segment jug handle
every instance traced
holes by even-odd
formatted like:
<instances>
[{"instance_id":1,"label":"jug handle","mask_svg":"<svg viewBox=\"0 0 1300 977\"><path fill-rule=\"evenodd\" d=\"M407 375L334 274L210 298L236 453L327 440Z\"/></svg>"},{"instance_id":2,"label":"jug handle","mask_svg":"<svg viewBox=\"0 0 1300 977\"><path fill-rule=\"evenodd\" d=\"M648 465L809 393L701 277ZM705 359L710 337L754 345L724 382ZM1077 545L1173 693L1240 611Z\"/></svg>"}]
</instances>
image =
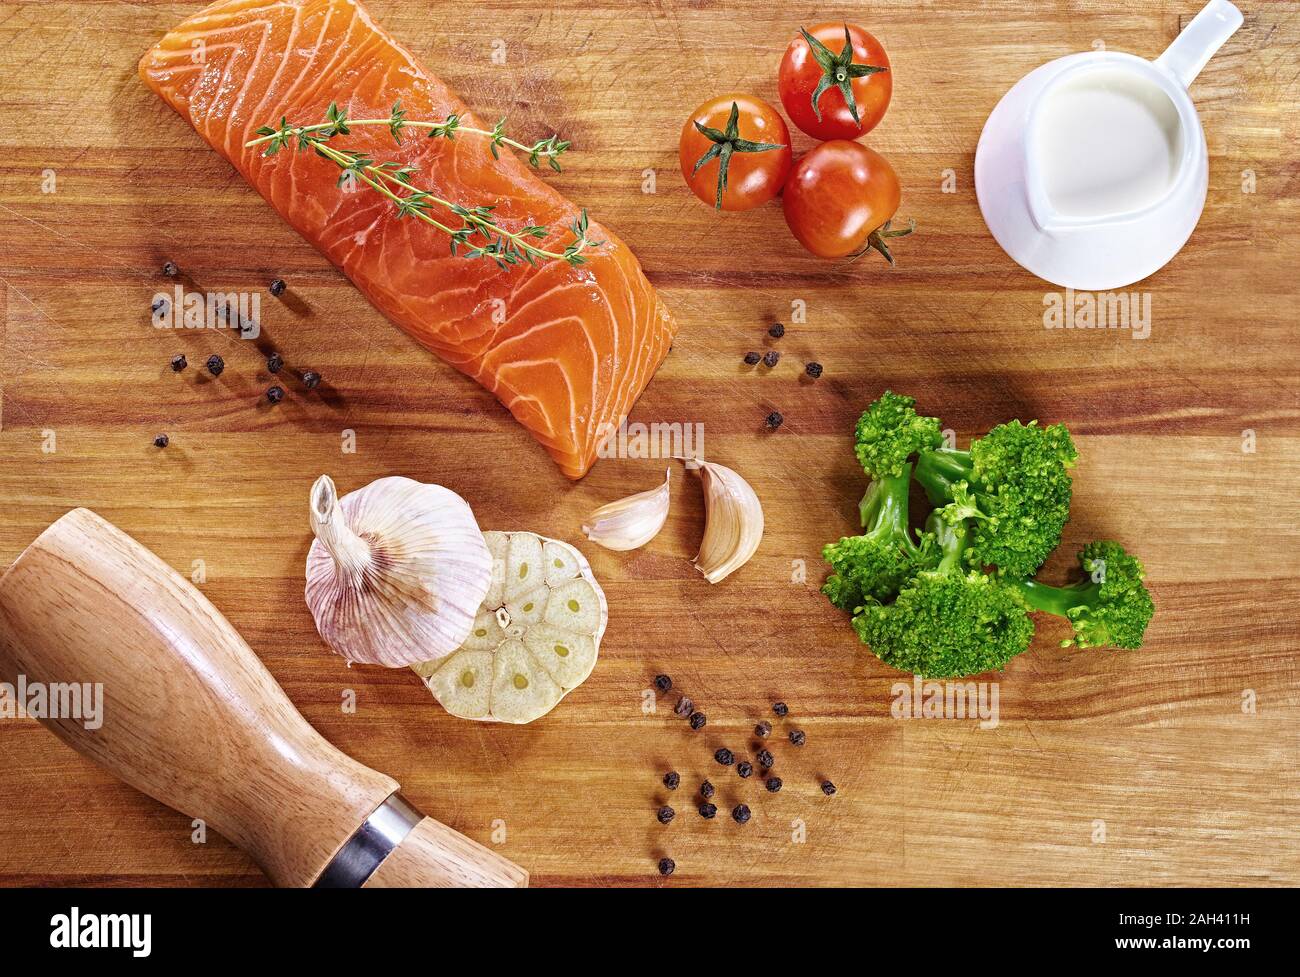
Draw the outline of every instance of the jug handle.
<instances>
[{"instance_id":1,"label":"jug handle","mask_svg":"<svg viewBox=\"0 0 1300 977\"><path fill-rule=\"evenodd\" d=\"M1184 88L1188 88L1213 55L1243 23L1243 16L1236 6L1228 0L1211 0L1208 4L1195 16L1155 62L1175 76Z\"/></svg>"}]
</instances>

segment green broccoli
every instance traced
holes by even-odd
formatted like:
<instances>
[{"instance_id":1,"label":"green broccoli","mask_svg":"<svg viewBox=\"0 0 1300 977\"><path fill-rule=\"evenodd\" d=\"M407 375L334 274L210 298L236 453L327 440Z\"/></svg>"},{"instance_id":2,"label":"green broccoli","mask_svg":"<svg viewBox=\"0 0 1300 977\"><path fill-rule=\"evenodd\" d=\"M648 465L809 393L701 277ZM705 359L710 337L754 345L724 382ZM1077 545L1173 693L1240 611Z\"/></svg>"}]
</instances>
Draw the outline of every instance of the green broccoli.
<instances>
[{"instance_id":1,"label":"green broccoli","mask_svg":"<svg viewBox=\"0 0 1300 977\"><path fill-rule=\"evenodd\" d=\"M1096 541L1078 554L1087 579L1065 587L1053 587L1030 578L1059 543L1071 503L1070 469L1078 456L1068 431L1061 423L1045 427L1013 421L997 426L965 451L944 447L938 419L917 415L914 399L886 391L857 421L855 454L872 480L859 506L864 533L826 546L823 553L833 572L822 589L834 605L853 614L853 628L879 658L893 667L934 678L966 676L1000 668L1029 646L1035 629L1031 611L1050 611L1071 621L1075 633L1066 646L1139 648L1155 607L1143 583L1143 566L1116 543ZM908 501L911 480L920 485L935 508L918 538L909 530Z\"/></svg>"},{"instance_id":2,"label":"green broccoli","mask_svg":"<svg viewBox=\"0 0 1300 977\"><path fill-rule=\"evenodd\" d=\"M938 559L932 537L924 535L918 545L908 527L908 512L911 463L904 463L901 473L874 478L860 504L862 521L867 530L863 535L843 538L823 548L823 557L834 571L821 590L837 608L853 613L869 599L882 602L896 595L903 583L921 569L934 566Z\"/></svg>"},{"instance_id":3,"label":"green broccoli","mask_svg":"<svg viewBox=\"0 0 1300 977\"><path fill-rule=\"evenodd\" d=\"M904 468L910 457L923 449L939 447L943 441L938 418L919 416L914 409L915 399L887 391L860 416L855 429L855 453L866 472L872 479L903 474Z\"/></svg>"},{"instance_id":4,"label":"green broccoli","mask_svg":"<svg viewBox=\"0 0 1300 977\"><path fill-rule=\"evenodd\" d=\"M868 603L853 619L854 630L879 658L892 667L933 678L966 676L1004 667L1008 661L1028 648L1035 630L1026 605L1016 589L1001 585L994 577L966 567L965 553L970 543L970 529L966 521L951 521L933 513L927 523L927 531L933 533L942 556L936 568L919 571L900 591L894 603L887 605Z\"/></svg>"},{"instance_id":5,"label":"green broccoli","mask_svg":"<svg viewBox=\"0 0 1300 977\"><path fill-rule=\"evenodd\" d=\"M1002 576L1004 583L1018 591L1031 609L1048 612L1070 620L1074 630L1074 636L1063 641L1061 646L1085 648L1109 646L1125 649L1140 648L1146 628L1154 613L1154 603L1143 582L1145 574L1141 563L1116 542L1100 541L1088 544L1078 553L1078 562L1085 575L1083 580L1063 587L1050 586L1031 579Z\"/></svg>"},{"instance_id":6,"label":"green broccoli","mask_svg":"<svg viewBox=\"0 0 1300 977\"><path fill-rule=\"evenodd\" d=\"M887 391L862 414L857 423L855 453L871 481L859 505L860 521L866 532L861 536L845 537L823 548L823 557L834 571L821 589L835 606L852 613L868 599L879 602L891 599L913 574L938 562L931 540L914 541L908 526L908 499L912 468L909 458L917 451L943 443L937 419L918 416L914 408L914 399Z\"/></svg>"},{"instance_id":7,"label":"green broccoli","mask_svg":"<svg viewBox=\"0 0 1300 977\"><path fill-rule=\"evenodd\" d=\"M973 537L966 557L971 566L995 566L1012 576L1027 577L1036 571L1059 543L1069 515L1071 484L1069 471L1078 457L1067 428L1060 423L1041 429L1034 420L1025 426L1017 420L994 427L987 435L974 441L968 451L933 447L920 450L914 473L933 505L944 507L948 521L971 520Z\"/></svg>"}]
</instances>

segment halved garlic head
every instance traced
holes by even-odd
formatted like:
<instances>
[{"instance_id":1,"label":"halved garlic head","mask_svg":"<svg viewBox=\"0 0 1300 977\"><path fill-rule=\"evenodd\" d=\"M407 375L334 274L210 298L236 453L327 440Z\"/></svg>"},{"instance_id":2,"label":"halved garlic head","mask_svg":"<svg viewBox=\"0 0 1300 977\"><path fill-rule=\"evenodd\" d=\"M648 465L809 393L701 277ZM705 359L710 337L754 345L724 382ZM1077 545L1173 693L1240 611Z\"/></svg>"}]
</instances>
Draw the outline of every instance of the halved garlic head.
<instances>
[{"instance_id":1,"label":"halved garlic head","mask_svg":"<svg viewBox=\"0 0 1300 977\"><path fill-rule=\"evenodd\" d=\"M446 710L459 718L526 724L550 712L567 693L587 679L594 666L609 614L605 598L583 554L568 544L525 532L482 534L492 560L490 583L472 627L460 649L445 659L411 666Z\"/></svg>"},{"instance_id":2,"label":"halved garlic head","mask_svg":"<svg viewBox=\"0 0 1300 977\"><path fill-rule=\"evenodd\" d=\"M307 558L305 597L321 635L334 651L351 661L398 667L440 658L459 648L469 635L479 606L492 581L492 558L468 503L450 489L401 477L381 478L339 500L332 479L323 475L312 488L309 519L315 536Z\"/></svg>"}]
</instances>

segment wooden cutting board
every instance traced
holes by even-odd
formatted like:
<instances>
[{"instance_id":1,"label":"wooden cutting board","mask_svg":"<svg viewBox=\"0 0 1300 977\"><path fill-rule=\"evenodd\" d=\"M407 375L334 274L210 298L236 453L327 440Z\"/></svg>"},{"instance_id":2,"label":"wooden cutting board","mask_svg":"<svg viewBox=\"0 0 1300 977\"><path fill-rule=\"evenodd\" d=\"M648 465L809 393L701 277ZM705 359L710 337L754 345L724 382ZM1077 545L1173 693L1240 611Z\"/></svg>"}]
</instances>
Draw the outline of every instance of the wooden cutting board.
<instances>
[{"instance_id":1,"label":"wooden cutting board","mask_svg":"<svg viewBox=\"0 0 1300 977\"><path fill-rule=\"evenodd\" d=\"M135 77L138 56L197 3L0 3L0 566L70 506L91 506L192 578L248 639L313 725L351 755L396 777L417 805L528 867L536 884L657 884L656 860L675 858L674 884L1294 884L1300 881L1300 702L1294 646L1300 567L1297 313L1297 3L1243 2L1246 22L1194 85L1212 157L1208 206L1191 242L1171 264L1133 290L1151 296L1151 333L1044 329L1046 285L1015 267L985 231L972 187L973 152L984 119L1015 78L1048 59L1101 44L1154 57L1198 9L1198 2L953 3L502 2L372 0L370 11L486 117L504 114L529 138L559 131L577 147L555 185L593 210L632 246L683 324L676 347L639 404L633 420L703 424L707 456L747 475L764 501L768 531L754 560L711 588L688 565L704 524L698 480L676 474L669 525L644 551L611 554L583 541L578 525L597 504L657 483L662 463L608 459L571 485L493 399L391 327ZM873 658L819 593L821 545L851 531L865 480L850 451L854 418L884 387L910 392L965 440L1013 416L1067 422L1081 449L1072 522L1051 568L1063 574L1077 545L1096 536L1120 539L1144 558L1158 611L1141 652L1059 650L1060 627L1042 622L1035 647L997 677L1000 723L893 718L895 673ZM347 492L388 473L441 483L465 496L486 528L529 529L577 542L607 588L611 620L591 679L541 722L511 729L450 718L409 671L346 667L318 640L302 598L309 484L325 471ZM916 235L897 244L898 265L822 263L801 253L776 206L719 217L686 193L676 167L677 131L694 104L731 87L775 100L776 63L797 26L842 15L864 24L886 43L896 71L894 104L870 140L899 170ZM32 721L0 720L0 882L8 884L266 884L245 855L91 766ZM290 284L283 301L264 296L263 336L293 368L320 370L326 385L270 407L263 359L225 332L158 332L148 319L165 260L178 263L191 290L261 290L277 275ZM752 750L751 728L779 698L791 707L774 736L780 794L714 764L714 749ZM695 734L645 690L662 671L710 717ZM708 776L723 808L749 803L751 823L700 819L692 792ZM745 351L781 351L774 371L743 367ZM196 368L214 351L228 362L218 381ZM670 767L684 784L671 796L658 783ZM666 828L653 815L668 800L680 813ZM179 351L193 366L178 376L166 364ZM778 432L762 429L770 410L786 416ZM810 359L826 367L816 383L802 376ZM795 727L808 735L802 750L783 739Z\"/></svg>"}]
</instances>

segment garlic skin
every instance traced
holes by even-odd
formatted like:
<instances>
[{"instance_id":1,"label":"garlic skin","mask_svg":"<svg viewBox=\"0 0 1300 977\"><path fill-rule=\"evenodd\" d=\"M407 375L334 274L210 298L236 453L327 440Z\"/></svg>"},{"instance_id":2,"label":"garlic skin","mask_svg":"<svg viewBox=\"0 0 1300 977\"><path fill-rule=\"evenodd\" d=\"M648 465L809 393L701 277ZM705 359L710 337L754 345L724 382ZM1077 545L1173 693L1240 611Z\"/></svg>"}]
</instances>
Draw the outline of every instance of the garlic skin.
<instances>
[{"instance_id":1,"label":"garlic skin","mask_svg":"<svg viewBox=\"0 0 1300 977\"><path fill-rule=\"evenodd\" d=\"M706 515L706 529L693 566L712 584L716 584L746 563L753 555L762 539L764 520L761 504L752 487L732 469L719 465L690 459L685 465L699 470L705 495Z\"/></svg>"},{"instance_id":2,"label":"garlic skin","mask_svg":"<svg viewBox=\"0 0 1300 977\"><path fill-rule=\"evenodd\" d=\"M469 505L457 494L443 487L400 477L384 477L339 499L333 481L323 474L311 488L310 521L315 537L307 557L305 597L321 636L337 654L352 662L399 667L445 657L466 641L491 580L492 558Z\"/></svg>"},{"instance_id":3,"label":"garlic skin","mask_svg":"<svg viewBox=\"0 0 1300 977\"><path fill-rule=\"evenodd\" d=\"M666 521L670 507L669 486L671 469L667 469L664 482L658 487L611 502L597 509L583 525L582 530L590 541L614 551L627 551L645 545L659 533Z\"/></svg>"}]
</instances>

